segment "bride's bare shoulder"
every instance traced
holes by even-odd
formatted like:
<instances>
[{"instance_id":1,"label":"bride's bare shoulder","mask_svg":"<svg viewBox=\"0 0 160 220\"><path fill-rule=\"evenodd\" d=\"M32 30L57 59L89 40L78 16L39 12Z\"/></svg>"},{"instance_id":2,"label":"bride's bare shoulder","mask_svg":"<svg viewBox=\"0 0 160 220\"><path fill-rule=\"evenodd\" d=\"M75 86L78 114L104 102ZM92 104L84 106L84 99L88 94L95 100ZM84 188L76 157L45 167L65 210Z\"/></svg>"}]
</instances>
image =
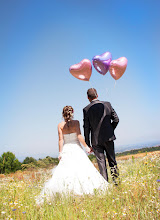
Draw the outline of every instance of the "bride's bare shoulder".
<instances>
[{"instance_id":1,"label":"bride's bare shoulder","mask_svg":"<svg viewBox=\"0 0 160 220\"><path fill-rule=\"evenodd\" d=\"M63 121L58 124L58 128L62 128L61 129L64 127L65 123L65 122Z\"/></svg>"}]
</instances>

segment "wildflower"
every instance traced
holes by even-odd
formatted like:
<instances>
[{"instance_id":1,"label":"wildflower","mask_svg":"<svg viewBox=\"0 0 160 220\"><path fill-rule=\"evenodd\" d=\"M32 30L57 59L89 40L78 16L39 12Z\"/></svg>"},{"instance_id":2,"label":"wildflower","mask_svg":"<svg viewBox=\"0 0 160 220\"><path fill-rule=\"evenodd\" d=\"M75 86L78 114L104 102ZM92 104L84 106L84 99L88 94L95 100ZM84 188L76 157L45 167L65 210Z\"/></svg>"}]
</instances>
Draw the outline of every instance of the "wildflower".
<instances>
[{"instance_id":1,"label":"wildflower","mask_svg":"<svg viewBox=\"0 0 160 220\"><path fill-rule=\"evenodd\" d=\"M16 209L12 209L12 211L16 211Z\"/></svg>"},{"instance_id":2,"label":"wildflower","mask_svg":"<svg viewBox=\"0 0 160 220\"><path fill-rule=\"evenodd\" d=\"M160 182L160 179L157 179L157 182Z\"/></svg>"},{"instance_id":3,"label":"wildflower","mask_svg":"<svg viewBox=\"0 0 160 220\"><path fill-rule=\"evenodd\" d=\"M25 210L24 212L21 213L26 214Z\"/></svg>"},{"instance_id":4,"label":"wildflower","mask_svg":"<svg viewBox=\"0 0 160 220\"><path fill-rule=\"evenodd\" d=\"M160 187L158 189L160 192Z\"/></svg>"},{"instance_id":5,"label":"wildflower","mask_svg":"<svg viewBox=\"0 0 160 220\"><path fill-rule=\"evenodd\" d=\"M3 211L2 210L1 214L5 214L7 212Z\"/></svg>"},{"instance_id":6,"label":"wildflower","mask_svg":"<svg viewBox=\"0 0 160 220\"><path fill-rule=\"evenodd\" d=\"M85 214L86 212L83 208L81 211Z\"/></svg>"}]
</instances>

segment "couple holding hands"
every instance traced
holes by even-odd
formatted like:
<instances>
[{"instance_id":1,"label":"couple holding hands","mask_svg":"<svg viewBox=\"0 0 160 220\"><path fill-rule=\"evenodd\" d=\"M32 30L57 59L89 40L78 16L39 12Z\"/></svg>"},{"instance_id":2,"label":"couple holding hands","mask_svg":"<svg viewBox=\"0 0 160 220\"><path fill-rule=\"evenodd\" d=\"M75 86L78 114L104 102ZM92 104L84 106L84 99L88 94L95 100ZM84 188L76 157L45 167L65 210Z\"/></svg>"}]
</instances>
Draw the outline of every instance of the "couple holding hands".
<instances>
[{"instance_id":1,"label":"couple holding hands","mask_svg":"<svg viewBox=\"0 0 160 220\"><path fill-rule=\"evenodd\" d=\"M90 104L86 106L83 110L83 117L84 124L83 124L85 140L81 134L79 120L73 120L74 109L70 106L65 106L62 113L64 120L58 125L59 143L59 159L60 161L57 167L53 169L53 173L52 177L49 181L45 183L42 193L43 195L45 193L48 197L57 193L63 194L70 193L77 195L89 194L93 194L95 189L102 191L107 190L109 184L108 181L108 176L106 164L106 156L107 158L111 173L112 178L114 183L117 184L116 180L119 175L118 170L117 163L115 158L114 141L116 139L114 131L119 121L119 119L115 111L109 102L99 101L97 92L95 88L90 88L87 92L87 96ZM81 144L83 145L87 153L95 152L94 153L96 157L99 168L100 174L91 162L86 154L82 149ZM91 137L91 143L90 140L90 135Z\"/></svg>"}]
</instances>

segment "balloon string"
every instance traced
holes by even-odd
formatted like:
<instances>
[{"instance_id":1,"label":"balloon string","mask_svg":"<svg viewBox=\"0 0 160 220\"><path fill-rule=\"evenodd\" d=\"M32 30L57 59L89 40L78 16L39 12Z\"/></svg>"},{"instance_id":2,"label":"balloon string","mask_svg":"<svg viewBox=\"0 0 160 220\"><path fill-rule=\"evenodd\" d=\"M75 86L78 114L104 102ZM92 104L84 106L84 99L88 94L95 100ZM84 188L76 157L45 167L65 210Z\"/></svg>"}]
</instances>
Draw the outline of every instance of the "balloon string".
<instances>
[{"instance_id":1,"label":"balloon string","mask_svg":"<svg viewBox=\"0 0 160 220\"><path fill-rule=\"evenodd\" d=\"M114 87L109 89L110 88L106 88L106 94L108 95L112 89L116 89L115 88L117 84L117 82L116 79L113 86Z\"/></svg>"},{"instance_id":2,"label":"balloon string","mask_svg":"<svg viewBox=\"0 0 160 220\"><path fill-rule=\"evenodd\" d=\"M89 80L90 87L93 88L92 84Z\"/></svg>"}]
</instances>

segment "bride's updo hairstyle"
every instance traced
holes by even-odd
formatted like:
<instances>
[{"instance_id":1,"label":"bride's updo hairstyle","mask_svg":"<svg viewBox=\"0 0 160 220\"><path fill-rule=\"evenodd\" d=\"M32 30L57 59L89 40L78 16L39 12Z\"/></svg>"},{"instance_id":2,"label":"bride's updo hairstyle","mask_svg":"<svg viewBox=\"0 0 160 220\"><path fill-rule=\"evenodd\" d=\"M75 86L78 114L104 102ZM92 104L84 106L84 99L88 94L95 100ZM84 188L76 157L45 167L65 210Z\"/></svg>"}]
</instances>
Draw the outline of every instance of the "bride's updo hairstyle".
<instances>
[{"instance_id":1,"label":"bride's updo hairstyle","mask_svg":"<svg viewBox=\"0 0 160 220\"><path fill-rule=\"evenodd\" d=\"M73 119L73 115L74 111L72 107L73 106L65 106L63 109L62 115L65 121L66 122L71 121L69 120Z\"/></svg>"}]
</instances>

